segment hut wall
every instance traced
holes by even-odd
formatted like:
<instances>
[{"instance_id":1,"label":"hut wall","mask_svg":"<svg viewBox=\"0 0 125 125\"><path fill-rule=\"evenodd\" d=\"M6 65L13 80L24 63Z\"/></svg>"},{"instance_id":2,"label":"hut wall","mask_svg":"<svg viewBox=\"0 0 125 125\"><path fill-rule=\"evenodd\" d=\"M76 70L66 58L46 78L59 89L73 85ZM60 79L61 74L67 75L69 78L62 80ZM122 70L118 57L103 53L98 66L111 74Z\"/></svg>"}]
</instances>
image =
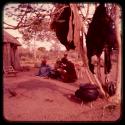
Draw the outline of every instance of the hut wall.
<instances>
[{"instance_id":1,"label":"hut wall","mask_svg":"<svg viewBox=\"0 0 125 125\"><path fill-rule=\"evenodd\" d=\"M3 65L5 69L9 66L11 66L11 62L10 51L10 44L8 43L4 44L3 45Z\"/></svg>"},{"instance_id":2,"label":"hut wall","mask_svg":"<svg viewBox=\"0 0 125 125\"><path fill-rule=\"evenodd\" d=\"M14 45L12 43L11 45L10 48L11 46L10 51L11 63L11 64L15 70L15 63L14 65L15 61L15 56L14 49Z\"/></svg>"},{"instance_id":3,"label":"hut wall","mask_svg":"<svg viewBox=\"0 0 125 125\"><path fill-rule=\"evenodd\" d=\"M15 51L15 60L14 65L16 70L20 70L20 61L18 48L16 48Z\"/></svg>"},{"instance_id":4,"label":"hut wall","mask_svg":"<svg viewBox=\"0 0 125 125\"><path fill-rule=\"evenodd\" d=\"M19 56L17 48L17 46L16 46L12 44L12 46L10 43L7 43L3 44L3 65L6 70L9 66L14 66L12 67L16 70L19 70L20 68Z\"/></svg>"}]
</instances>

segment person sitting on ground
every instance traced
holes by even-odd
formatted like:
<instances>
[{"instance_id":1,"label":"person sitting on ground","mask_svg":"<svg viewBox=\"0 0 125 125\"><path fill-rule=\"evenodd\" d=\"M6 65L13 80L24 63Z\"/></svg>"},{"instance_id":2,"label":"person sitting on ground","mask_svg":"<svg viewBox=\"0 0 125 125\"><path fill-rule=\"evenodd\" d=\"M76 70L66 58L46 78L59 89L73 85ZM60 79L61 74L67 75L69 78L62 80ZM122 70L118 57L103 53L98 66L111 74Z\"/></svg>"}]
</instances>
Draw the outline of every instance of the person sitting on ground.
<instances>
[{"instance_id":1,"label":"person sitting on ground","mask_svg":"<svg viewBox=\"0 0 125 125\"><path fill-rule=\"evenodd\" d=\"M40 76L45 77L49 77L49 76L51 72L51 68L47 63L47 61L44 57L41 62L41 67L40 65L39 71L37 75Z\"/></svg>"},{"instance_id":2,"label":"person sitting on ground","mask_svg":"<svg viewBox=\"0 0 125 125\"><path fill-rule=\"evenodd\" d=\"M50 77L56 79L60 80L61 78L61 72L60 74L61 68L61 60L58 58L54 66L54 69L52 70L51 71Z\"/></svg>"},{"instance_id":3,"label":"person sitting on ground","mask_svg":"<svg viewBox=\"0 0 125 125\"><path fill-rule=\"evenodd\" d=\"M57 70L60 74L61 76L61 80L64 82L75 82L77 79L77 77L74 64L70 61L67 59L67 54L64 54L64 56L62 59L61 58L60 65L57 69Z\"/></svg>"},{"instance_id":4,"label":"person sitting on ground","mask_svg":"<svg viewBox=\"0 0 125 125\"><path fill-rule=\"evenodd\" d=\"M62 73L62 78L63 82L75 82L77 79L77 74L76 73L74 64L70 61L68 61L64 64L63 62L63 69L64 69Z\"/></svg>"}]
</instances>

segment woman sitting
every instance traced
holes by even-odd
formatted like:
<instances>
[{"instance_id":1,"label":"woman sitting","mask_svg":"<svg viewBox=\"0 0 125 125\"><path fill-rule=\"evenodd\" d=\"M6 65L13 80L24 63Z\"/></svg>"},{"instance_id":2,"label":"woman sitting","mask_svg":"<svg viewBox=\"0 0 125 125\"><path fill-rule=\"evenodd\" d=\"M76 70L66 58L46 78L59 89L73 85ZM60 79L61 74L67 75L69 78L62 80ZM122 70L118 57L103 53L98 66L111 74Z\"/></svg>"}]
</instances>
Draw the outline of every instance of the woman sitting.
<instances>
[{"instance_id":1,"label":"woman sitting","mask_svg":"<svg viewBox=\"0 0 125 125\"><path fill-rule=\"evenodd\" d=\"M49 76L51 72L51 68L47 63L46 59L44 59L41 61L41 65L39 69L38 76L46 77L50 77Z\"/></svg>"}]
</instances>

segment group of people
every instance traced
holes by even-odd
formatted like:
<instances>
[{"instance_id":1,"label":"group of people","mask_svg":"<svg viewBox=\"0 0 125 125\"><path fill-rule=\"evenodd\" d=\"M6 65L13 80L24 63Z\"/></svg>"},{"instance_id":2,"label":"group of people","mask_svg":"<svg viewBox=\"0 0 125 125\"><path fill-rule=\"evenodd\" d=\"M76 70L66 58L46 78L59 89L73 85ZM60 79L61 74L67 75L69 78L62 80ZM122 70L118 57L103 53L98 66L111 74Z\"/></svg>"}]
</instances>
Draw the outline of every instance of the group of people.
<instances>
[{"instance_id":1,"label":"group of people","mask_svg":"<svg viewBox=\"0 0 125 125\"><path fill-rule=\"evenodd\" d=\"M64 82L75 82L77 79L77 75L75 69L75 67L73 63L67 59L67 54L64 54L64 57L61 59L57 59L56 64L55 62L54 68L51 68L47 63L47 61L44 57L41 63L41 66L40 66L38 74L37 74L38 76L47 77L63 81Z\"/></svg>"}]
</instances>

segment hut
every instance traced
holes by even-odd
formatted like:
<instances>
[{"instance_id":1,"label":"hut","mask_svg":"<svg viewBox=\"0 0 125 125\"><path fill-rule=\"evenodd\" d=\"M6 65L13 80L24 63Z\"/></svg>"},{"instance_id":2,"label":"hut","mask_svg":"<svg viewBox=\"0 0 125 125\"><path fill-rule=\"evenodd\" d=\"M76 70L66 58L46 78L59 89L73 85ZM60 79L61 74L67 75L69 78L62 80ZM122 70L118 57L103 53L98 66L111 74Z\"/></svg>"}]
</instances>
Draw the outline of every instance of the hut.
<instances>
[{"instance_id":1,"label":"hut","mask_svg":"<svg viewBox=\"0 0 125 125\"><path fill-rule=\"evenodd\" d=\"M18 46L22 46L21 45L17 39L13 36L8 33L9 32L3 31L3 65L4 69L6 69L11 66L16 70L20 70L19 53L18 55Z\"/></svg>"}]
</instances>

